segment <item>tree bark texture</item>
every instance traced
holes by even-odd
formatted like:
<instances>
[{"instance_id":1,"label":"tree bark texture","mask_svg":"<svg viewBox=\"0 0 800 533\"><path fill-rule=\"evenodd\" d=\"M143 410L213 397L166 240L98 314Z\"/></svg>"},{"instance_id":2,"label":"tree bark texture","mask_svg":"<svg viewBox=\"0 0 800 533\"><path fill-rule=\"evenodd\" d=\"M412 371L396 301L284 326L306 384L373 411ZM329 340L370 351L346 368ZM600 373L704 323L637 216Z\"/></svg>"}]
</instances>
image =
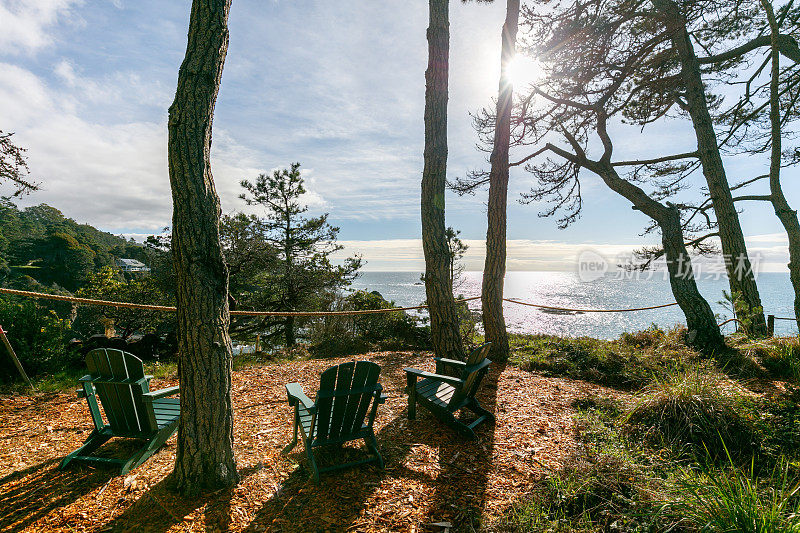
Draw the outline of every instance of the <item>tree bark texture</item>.
<instances>
[{"instance_id":1,"label":"tree bark texture","mask_svg":"<svg viewBox=\"0 0 800 533\"><path fill-rule=\"evenodd\" d=\"M181 419L179 427L174 475L178 490L187 494L195 494L204 489L215 489L235 484L239 480L233 453L233 411L231 399L231 341L229 336L228 271L223 256L219 235L220 202L214 186L210 165L212 119L228 45L228 17L231 0L194 0L191 9L186 55L179 72L175 99L169 110L168 137L169 173L173 199L173 220L172 251L177 281L176 285Z\"/></svg>"},{"instance_id":2,"label":"tree bark texture","mask_svg":"<svg viewBox=\"0 0 800 533\"><path fill-rule=\"evenodd\" d=\"M445 215L445 191L448 148L447 143L448 68L449 60L449 0L429 0L429 26L427 33L429 55L426 82L424 121L425 129L424 164L421 188L421 215L423 248L426 266L425 275L426 296L429 309L433 347L437 356L463 360L464 354L459 328L458 316L449 280L449 249L446 236Z\"/></svg>"},{"instance_id":3,"label":"tree bark texture","mask_svg":"<svg viewBox=\"0 0 800 533\"><path fill-rule=\"evenodd\" d=\"M482 303L483 323L486 340L492 343L490 355L493 360L504 361L508 359L509 351L509 344L503 312L504 280L506 269L507 199L508 193L509 167L510 124L513 99L513 85L508 75L508 67L515 54L520 4L519 0L507 0L506 17L501 36L501 71L499 84L493 147L490 159L491 166L488 198L486 252L482 283Z\"/></svg>"},{"instance_id":4,"label":"tree bark texture","mask_svg":"<svg viewBox=\"0 0 800 533\"><path fill-rule=\"evenodd\" d=\"M679 212L672 206L662 204L651 198L639 187L620 177L608 159L597 163L589 163L587 168L602 178L608 187L630 201L634 207L653 219L659 226L662 236L662 243L667 263L671 290L686 319L688 332L687 343L707 353L712 353L725 348L725 342L711 307L698 290L694 276L691 259L686 248Z\"/></svg>"},{"instance_id":5,"label":"tree bark texture","mask_svg":"<svg viewBox=\"0 0 800 533\"><path fill-rule=\"evenodd\" d=\"M710 353L722 350L726 345L711 307L698 290L693 272L691 259L685 245L679 211L675 208L664 207L657 220L662 234L662 245L665 253L672 292L687 321L687 343L705 352Z\"/></svg>"},{"instance_id":6,"label":"tree bark texture","mask_svg":"<svg viewBox=\"0 0 800 533\"><path fill-rule=\"evenodd\" d=\"M779 29L772 5L768 0L760 0L767 15L771 31L771 73L770 96L771 151L769 180L771 201L777 216L784 227L787 234L789 245L789 265L790 278L794 292L794 309L796 323L800 329L800 225L796 211L792 210L783 192L780 179L782 142L781 141L781 125L779 92L780 60L781 50L779 40Z\"/></svg>"},{"instance_id":7,"label":"tree bark texture","mask_svg":"<svg viewBox=\"0 0 800 533\"><path fill-rule=\"evenodd\" d=\"M706 97L701 74L700 65L688 32L686 18L679 6L672 0L654 0L653 4L662 19L680 63L687 110L691 118L697 141L699 156L715 213L731 291L740 294L745 304L753 315L753 334L766 335L766 325L759 293L747 251L743 233L727 179Z\"/></svg>"}]
</instances>

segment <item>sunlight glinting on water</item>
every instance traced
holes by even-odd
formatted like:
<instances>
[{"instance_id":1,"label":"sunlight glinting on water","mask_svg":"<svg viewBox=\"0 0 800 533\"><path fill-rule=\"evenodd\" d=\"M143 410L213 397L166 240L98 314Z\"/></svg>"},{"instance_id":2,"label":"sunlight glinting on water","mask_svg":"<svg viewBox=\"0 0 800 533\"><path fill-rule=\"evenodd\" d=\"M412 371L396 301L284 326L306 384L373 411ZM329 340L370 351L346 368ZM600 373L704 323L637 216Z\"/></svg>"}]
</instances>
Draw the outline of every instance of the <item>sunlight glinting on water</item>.
<instances>
[{"instance_id":1,"label":"sunlight glinting on water","mask_svg":"<svg viewBox=\"0 0 800 533\"><path fill-rule=\"evenodd\" d=\"M540 304L576 308L635 308L670 303L674 301L668 282L660 273L654 273L651 279L616 279L611 274L592 282L582 282L574 272L509 272L505 278L505 297ZM556 313L506 302L504 309L508 331L518 333L541 333L557 335L615 338L625 331L636 331L647 328L654 323L664 328L684 323L683 315L677 306L653 310L622 313ZM425 298L424 287L419 280L421 274L410 272L364 272L354 284L354 288L378 291L386 298L402 306L419 305ZM757 278L766 314L779 316L793 316L791 287L787 273L763 273ZM723 290L728 290L727 279L698 279L698 286L722 321L732 315L720 302ZM461 283L456 292L467 297L480 294L481 272L465 272ZM797 334L796 326L790 321L776 321L776 334ZM469 308L480 311L480 301L472 301ZM731 324L724 331L731 332Z\"/></svg>"}]
</instances>

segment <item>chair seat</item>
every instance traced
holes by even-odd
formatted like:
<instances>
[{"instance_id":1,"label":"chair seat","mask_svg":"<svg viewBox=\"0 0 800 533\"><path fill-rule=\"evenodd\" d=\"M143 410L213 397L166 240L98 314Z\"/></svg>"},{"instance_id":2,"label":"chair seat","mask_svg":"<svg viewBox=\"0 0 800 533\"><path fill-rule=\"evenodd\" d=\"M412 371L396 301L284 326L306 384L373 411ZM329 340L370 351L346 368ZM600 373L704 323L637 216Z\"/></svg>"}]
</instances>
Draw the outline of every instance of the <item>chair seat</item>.
<instances>
[{"instance_id":1,"label":"chair seat","mask_svg":"<svg viewBox=\"0 0 800 533\"><path fill-rule=\"evenodd\" d=\"M451 385L439 381L425 378L416 383L416 389L419 396L440 407L447 408L455 392L455 388Z\"/></svg>"},{"instance_id":2,"label":"chair seat","mask_svg":"<svg viewBox=\"0 0 800 533\"><path fill-rule=\"evenodd\" d=\"M161 429L172 423L180 417L180 400L175 398L161 398L153 401L152 403L154 412L159 429Z\"/></svg>"}]
</instances>

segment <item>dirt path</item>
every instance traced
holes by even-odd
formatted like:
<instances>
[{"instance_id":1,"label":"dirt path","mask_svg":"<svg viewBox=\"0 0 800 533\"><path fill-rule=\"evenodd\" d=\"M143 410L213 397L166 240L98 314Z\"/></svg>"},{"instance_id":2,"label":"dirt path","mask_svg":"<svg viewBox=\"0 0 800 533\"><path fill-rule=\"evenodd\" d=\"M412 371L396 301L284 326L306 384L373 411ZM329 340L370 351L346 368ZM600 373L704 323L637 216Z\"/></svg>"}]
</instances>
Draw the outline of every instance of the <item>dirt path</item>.
<instances>
[{"instance_id":1,"label":"dirt path","mask_svg":"<svg viewBox=\"0 0 800 533\"><path fill-rule=\"evenodd\" d=\"M448 521L460 528L482 516L485 520L503 513L514 500L524 494L531 480L555 469L576 448L572 400L591 394L618 395L597 385L556 378L547 378L511 367L494 366L478 397L485 406L493 406L498 419L494 426L483 425L476 442L467 442L420 409L416 421L407 421L403 366L432 370L430 354L384 352L361 356L382 365L381 380L390 398L379 410L375 429L387 465L383 473L370 466L323 476L320 485L308 480L301 443L286 457L279 452L291 438L291 411L286 401L284 383L298 380L313 399L321 370L352 358L304 361L250 368L234 372L235 446L242 481L237 487L188 501L169 491L165 479L173 467L175 436L162 451L124 478L109 471L77 466L64 472L56 470L59 459L79 446L92 427L86 403L69 394L0 397L0 525L0 531L315 531L422 531L426 523ZM123 441L106 444L109 453L131 444ZM175 384L161 381L154 388Z\"/></svg>"}]
</instances>

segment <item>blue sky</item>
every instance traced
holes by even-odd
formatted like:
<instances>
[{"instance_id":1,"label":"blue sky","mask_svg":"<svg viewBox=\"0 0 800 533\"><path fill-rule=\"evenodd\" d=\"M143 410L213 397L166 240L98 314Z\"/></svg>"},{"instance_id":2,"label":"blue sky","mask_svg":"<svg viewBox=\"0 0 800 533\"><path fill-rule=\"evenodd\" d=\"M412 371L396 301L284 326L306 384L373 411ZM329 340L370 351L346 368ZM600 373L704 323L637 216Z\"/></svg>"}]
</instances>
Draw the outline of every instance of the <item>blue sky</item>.
<instances>
[{"instance_id":1,"label":"blue sky","mask_svg":"<svg viewBox=\"0 0 800 533\"><path fill-rule=\"evenodd\" d=\"M426 53L427 1L332 1L234 0L230 20L231 40L215 117L212 168L225 212L245 209L237 197L239 180L298 161L302 163L312 212L328 212L349 252L363 253L371 270L417 270L422 266L419 238L419 182L422 168L424 84ZM47 202L73 218L115 233L149 234L169 224L171 209L166 156L166 116L185 49L190 1L0 0L0 129L16 132L17 142L28 147L32 174L43 183L43 190L23 199L23 205ZM518 204L519 193L531 186L527 174L517 169L512 175L509 209L509 270L569 270L579 252L588 247L609 255L655 239L638 235L647 220L590 175L583 178L584 208L583 218L567 230L557 230L554 220L537 217L540 208ZM451 7L451 64L449 122L449 176L455 177L485 164L485 154L476 150L469 112L486 105L496 92L503 5L453 3ZM643 131L619 128L616 137L618 158L661 156L665 145L675 152L692 149L694 140L686 122L668 121ZM768 270L782 269L785 242L780 225L767 205L750 203L741 219L752 250L765 255ZM473 197L448 196L447 223L461 230L471 249L466 259L468 269L480 269L485 231L485 191ZM732 182L767 170L766 158L739 158L726 161ZM787 194L792 205L800 204L794 170L786 172Z\"/></svg>"}]
</instances>

